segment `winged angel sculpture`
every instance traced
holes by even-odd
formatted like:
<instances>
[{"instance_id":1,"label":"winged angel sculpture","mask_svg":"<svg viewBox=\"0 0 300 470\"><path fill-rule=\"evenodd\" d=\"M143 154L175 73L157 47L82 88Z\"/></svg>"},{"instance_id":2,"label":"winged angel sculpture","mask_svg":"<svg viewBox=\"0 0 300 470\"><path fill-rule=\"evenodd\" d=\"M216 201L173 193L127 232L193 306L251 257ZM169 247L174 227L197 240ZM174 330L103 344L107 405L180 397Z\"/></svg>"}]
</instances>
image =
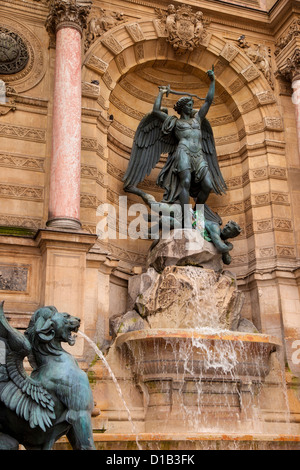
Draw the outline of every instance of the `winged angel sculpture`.
<instances>
[{"instance_id":1,"label":"winged angel sculpture","mask_svg":"<svg viewBox=\"0 0 300 470\"><path fill-rule=\"evenodd\" d=\"M9 324L3 312L3 301L0 305L0 450L17 450L20 443L28 450L51 450L54 444L61 436L66 435L71 445L74 450L95 450L92 430L91 415L94 405L92 393L86 373L80 369L75 359L61 347L61 342L67 342L70 346L75 343L74 333L78 331L81 320L66 313L61 313L53 306L40 308L33 314L28 327L24 335ZM24 369L23 362L27 356L33 368L33 373L29 376Z\"/></svg>"},{"instance_id":2,"label":"winged angel sculpture","mask_svg":"<svg viewBox=\"0 0 300 470\"><path fill-rule=\"evenodd\" d=\"M178 224L188 229L193 227L193 218L189 210L190 198L194 198L195 206L205 204L205 225L214 244L223 253L227 253L233 246L225 239L234 237L240 233L240 228L232 221L223 234L220 229L222 222L219 216L212 211L205 203L211 191L220 195L226 192L226 185L219 167L212 128L206 117L214 98L215 90L215 80L214 67L206 73L210 80L209 90L202 106L198 111L194 109L194 95L170 90L170 86L161 86L152 111L142 119L136 131L128 167L124 177L124 190L138 195L152 208L157 204L154 198L137 187L151 172L159 161L162 153L168 153L167 160L157 179L157 185L164 189L164 195L159 207L166 204L179 208L182 220L173 219L173 228L177 228ZM167 110L161 107L163 95L171 93L183 95L177 102L174 107L179 116L169 116Z\"/></svg>"}]
</instances>

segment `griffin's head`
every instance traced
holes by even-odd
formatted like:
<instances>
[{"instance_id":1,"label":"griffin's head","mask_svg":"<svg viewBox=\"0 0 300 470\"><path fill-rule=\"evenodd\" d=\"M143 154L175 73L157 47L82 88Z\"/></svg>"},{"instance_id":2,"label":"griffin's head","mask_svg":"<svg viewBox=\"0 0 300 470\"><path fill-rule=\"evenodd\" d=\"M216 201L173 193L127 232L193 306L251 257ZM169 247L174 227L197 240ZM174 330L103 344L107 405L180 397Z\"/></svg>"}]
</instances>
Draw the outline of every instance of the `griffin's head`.
<instances>
[{"instance_id":1,"label":"griffin's head","mask_svg":"<svg viewBox=\"0 0 300 470\"><path fill-rule=\"evenodd\" d=\"M34 350L44 354L57 354L57 351L62 351L61 343L65 342L72 346L75 344L76 338L76 334L80 326L80 319L76 317L72 316L67 313L59 313L56 308L52 306L47 306L39 309L33 314L25 334L32 346Z\"/></svg>"}]
</instances>

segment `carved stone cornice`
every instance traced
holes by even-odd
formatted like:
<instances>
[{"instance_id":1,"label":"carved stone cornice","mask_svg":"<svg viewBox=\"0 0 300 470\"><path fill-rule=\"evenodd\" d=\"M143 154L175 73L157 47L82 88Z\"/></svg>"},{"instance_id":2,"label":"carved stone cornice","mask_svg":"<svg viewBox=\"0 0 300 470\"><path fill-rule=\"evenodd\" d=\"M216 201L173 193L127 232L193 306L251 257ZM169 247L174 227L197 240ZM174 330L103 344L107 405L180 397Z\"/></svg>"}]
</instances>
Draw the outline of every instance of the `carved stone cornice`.
<instances>
[{"instance_id":1,"label":"carved stone cornice","mask_svg":"<svg viewBox=\"0 0 300 470\"><path fill-rule=\"evenodd\" d=\"M85 29L87 25L87 18L91 8L92 4L91 0L50 0L49 5L49 12L48 16L46 20L45 26L50 36L55 36L56 32L60 29L64 27L69 27L77 29L82 35L83 29Z\"/></svg>"},{"instance_id":2,"label":"carved stone cornice","mask_svg":"<svg viewBox=\"0 0 300 470\"><path fill-rule=\"evenodd\" d=\"M276 75L277 77L282 78L290 82L300 79L300 48L296 48L290 57L287 58L285 63L281 68L277 70Z\"/></svg>"}]
</instances>

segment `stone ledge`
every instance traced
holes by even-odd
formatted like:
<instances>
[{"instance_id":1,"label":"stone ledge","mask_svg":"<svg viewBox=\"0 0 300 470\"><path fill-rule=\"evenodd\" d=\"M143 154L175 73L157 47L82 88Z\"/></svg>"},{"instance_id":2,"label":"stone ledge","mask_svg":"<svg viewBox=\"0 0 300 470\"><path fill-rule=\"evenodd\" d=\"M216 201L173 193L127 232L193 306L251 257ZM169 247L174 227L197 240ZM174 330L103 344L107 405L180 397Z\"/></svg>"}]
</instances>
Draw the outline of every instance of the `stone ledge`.
<instances>
[{"instance_id":1,"label":"stone ledge","mask_svg":"<svg viewBox=\"0 0 300 470\"><path fill-rule=\"evenodd\" d=\"M166 450L300 450L300 435L278 434L248 434L196 433L141 433L137 435L131 434L112 434L100 433L94 432L94 439L97 450L138 450L137 441L143 450L153 451ZM54 450L70 450L70 446L67 440L64 436L54 445Z\"/></svg>"}]
</instances>

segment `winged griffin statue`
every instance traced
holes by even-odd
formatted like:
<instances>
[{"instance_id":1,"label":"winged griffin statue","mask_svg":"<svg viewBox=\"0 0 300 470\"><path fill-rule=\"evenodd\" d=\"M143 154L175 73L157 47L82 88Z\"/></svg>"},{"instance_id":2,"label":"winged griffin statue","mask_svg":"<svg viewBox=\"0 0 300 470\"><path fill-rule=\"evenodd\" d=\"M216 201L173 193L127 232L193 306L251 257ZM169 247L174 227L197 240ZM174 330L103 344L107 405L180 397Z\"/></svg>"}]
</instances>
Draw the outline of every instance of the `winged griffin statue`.
<instances>
[{"instance_id":1,"label":"winged griffin statue","mask_svg":"<svg viewBox=\"0 0 300 470\"><path fill-rule=\"evenodd\" d=\"M214 98L215 90L214 66L207 73L210 80L210 87L203 104L199 110L195 110L193 97L200 98L195 95L171 90L169 86L160 86L152 111L142 119L136 131L128 167L123 178L125 191L138 195L154 210L161 211L167 205L172 208L174 214L181 214L170 219L172 228L193 228L193 217L188 209L191 197L194 201L195 209L199 205L205 205L205 227L213 243L223 255L223 262L229 264L231 260L229 252L234 246L225 240L237 236L240 232L240 228L235 222L231 221L221 230L222 220L206 204L207 198L212 191L220 195L226 192L227 187L219 167L212 128L206 117ZM157 179L157 185L164 190L163 200L158 204L154 197L141 190L138 186L151 172L159 161L162 153L168 153L168 158ZM179 116L169 115L167 109L161 107L163 95L167 96L171 93L183 96L177 102L174 107Z\"/></svg>"},{"instance_id":2,"label":"winged griffin statue","mask_svg":"<svg viewBox=\"0 0 300 470\"><path fill-rule=\"evenodd\" d=\"M28 450L51 450L54 444L61 436L66 435L71 445L74 450L95 450L91 421L91 414L94 406L92 393L86 373L80 369L75 359L61 347L61 342L66 342L70 345L74 345L75 341L74 333L78 331L81 320L66 313L61 313L53 306L40 308L33 314L28 327L24 334L12 327L8 322L3 311L3 301L0 305L0 450L17 450L20 443ZM23 362L27 356L34 371L29 376L24 368Z\"/></svg>"}]
</instances>

